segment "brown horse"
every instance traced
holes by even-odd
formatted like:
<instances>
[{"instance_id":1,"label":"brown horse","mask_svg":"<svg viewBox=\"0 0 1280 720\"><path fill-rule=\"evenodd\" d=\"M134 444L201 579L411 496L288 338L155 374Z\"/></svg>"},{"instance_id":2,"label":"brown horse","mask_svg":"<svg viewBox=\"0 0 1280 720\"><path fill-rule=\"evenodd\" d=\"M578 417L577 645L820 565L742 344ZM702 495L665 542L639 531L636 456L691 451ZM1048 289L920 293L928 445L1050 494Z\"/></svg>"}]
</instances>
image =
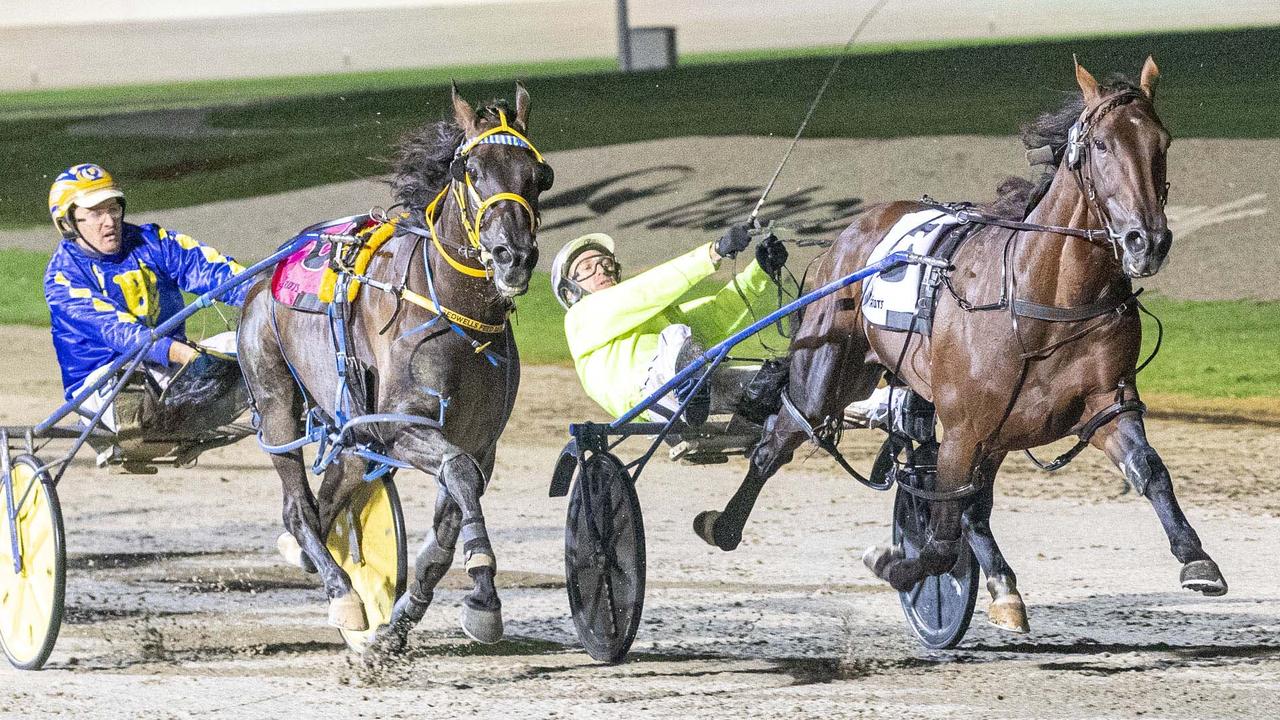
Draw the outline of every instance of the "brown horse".
<instances>
[{"instance_id":1,"label":"brown horse","mask_svg":"<svg viewBox=\"0 0 1280 720\"><path fill-rule=\"evenodd\" d=\"M870 568L900 592L955 566L960 542L969 541L987 578L992 600L988 615L996 625L1025 632L1028 624L1014 574L1000 553L989 527L994 477L1006 454L1079 434L1105 453L1154 507L1182 567L1181 585L1208 595L1225 594L1227 585L1177 504L1168 470L1146 439L1135 377L1142 330L1130 279L1151 276L1164 264L1172 239L1165 217L1167 133L1153 105L1158 68L1148 57L1137 86L1122 81L1102 86L1078 63L1075 72L1082 95L1059 112L1039 119L1048 128L1057 168L1025 222L982 226L971 234L954 255L947 288L940 291L931 336L889 331L868 324L861 311L861 282L808 307L792 344L788 396L798 413L784 411L770 418L743 483L722 513L707 511L694 524L702 538L726 550L733 549L763 484L818 427L830 427L850 402L868 396L885 370L935 407L942 429L926 544L917 558L906 558L898 548L872 547L864 558ZM819 266L817 281L820 285L860 269L888 230L905 214L930 208L920 203L896 202L871 207L844 231Z\"/></svg>"},{"instance_id":2,"label":"brown horse","mask_svg":"<svg viewBox=\"0 0 1280 720\"><path fill-rule=\"evenodd\" d=\"M518 85L514 116L503 102L474 109L453 90L453 121L437 122L405 137L399 149L392 186L399 204L410 211L371 258L364 276L389 285L391 292L365 285L347 309L348 374L353 380L351 394L340 393L333 321L326 315L294 311L276 304L265 282L255 286L246 300L240 328L239 356L258 416L263 445L285 445L301 435L304 407L316 407L333 424L340 403L350 403L346 416L372 413L444 419L439 425L381 422L355 426L345 439L349 445L365 443L436 478L438 487L432 529L419 553L409 590L395 605L390 626L380 629L378 642L397 649L431 602L434 587L450 567L459 534L474 588L464 600L462 628L475 639L492 643L502 636L500 604L494 585L496 565L480 502L495 461L496 444L508 420L520 380L519 356L507 320L514 296L525 293L538 256L536 236L538 194L550 186L550 169L526 138L530 100L524 88ZM348 452L326 470L317 498L308 486L300 449L271 456L283 483L285 526L302 548L304 564L318 570L330 601L329 622L346 630L364 630L368 625L362 604L348 577L326 549L325 538L336 515L362 480L366 461Z\"/></svg>"}]
</instances>

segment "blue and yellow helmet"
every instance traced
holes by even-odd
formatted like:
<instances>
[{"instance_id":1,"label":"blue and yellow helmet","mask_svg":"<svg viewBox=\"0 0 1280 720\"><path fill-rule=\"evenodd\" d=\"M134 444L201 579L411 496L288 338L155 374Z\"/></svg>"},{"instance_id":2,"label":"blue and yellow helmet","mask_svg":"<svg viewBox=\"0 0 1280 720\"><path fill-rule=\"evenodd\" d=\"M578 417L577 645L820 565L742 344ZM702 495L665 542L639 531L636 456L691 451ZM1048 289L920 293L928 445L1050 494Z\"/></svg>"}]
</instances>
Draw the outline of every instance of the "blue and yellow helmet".
<instances>
[{"instance_id":1,"label":"blue and yellow helmet","mask_svg":"<svg viewBox=\"0 0 1280 720\"><path fill-rule=\"evenodd\" d=\"M52 184L49 195L49 210L56 229L66 238L73 238L77 233L71 213L74 206L92 207L113 198L123 198L123 192L119 189L110 173L97 164L84 163L75 165L60 173Z\"/></svg>"}]
</instances>

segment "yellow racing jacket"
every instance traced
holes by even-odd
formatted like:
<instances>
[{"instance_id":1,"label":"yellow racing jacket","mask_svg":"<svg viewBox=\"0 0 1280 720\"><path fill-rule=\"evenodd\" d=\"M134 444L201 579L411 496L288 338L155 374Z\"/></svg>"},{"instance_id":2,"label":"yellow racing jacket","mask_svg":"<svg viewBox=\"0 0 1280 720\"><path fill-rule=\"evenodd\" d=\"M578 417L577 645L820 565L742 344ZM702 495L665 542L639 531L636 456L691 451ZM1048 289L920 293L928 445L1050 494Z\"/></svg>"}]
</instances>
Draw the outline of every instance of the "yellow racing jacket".
<instances>
[{"instance_id":1,"label":"yellow racing jacket","mask_svg":"<svg viewBox=\"0 0 1280 720\"><path fill-rule=\"evenodd\" d=\"M714 294L678 302L688 291L717 270L707 244L609 288L586 295L569 309L565 318L566 337L578 376L586 393L615 418L622 415L644 399L643 388L649 367L657 351L659 333L671 324L688 324L695 338L708 348L751 324L753 311L762 316L760 299L767 297L772 282L754 260L735 277L739 288L752 307L746 307L731 281Z\"/></svg>"}]
</instances>

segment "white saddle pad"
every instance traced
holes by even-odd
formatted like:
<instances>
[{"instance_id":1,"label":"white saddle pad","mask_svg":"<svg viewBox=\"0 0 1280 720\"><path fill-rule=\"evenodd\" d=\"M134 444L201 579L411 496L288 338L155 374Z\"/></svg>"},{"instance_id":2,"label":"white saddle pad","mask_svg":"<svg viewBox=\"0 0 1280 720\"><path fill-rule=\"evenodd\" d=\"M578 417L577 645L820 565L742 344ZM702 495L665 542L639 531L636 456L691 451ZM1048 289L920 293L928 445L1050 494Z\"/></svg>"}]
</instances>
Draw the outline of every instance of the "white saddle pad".
<instances>
[{"instance_id":1,"label":"white saddle pad","mask_svg":"<svg viewBox=\"0 0 1280 720\"><path fill-rule=\"evenodd\" d=\"M916 311L922 276L922 266L913 264L898 268L874 276L863 283L862 307L864 315L871 324L895 330L909 330ZM872 264L897 251L906 251L922 255L929 254L938 238L947 227L957 223L956 217L937 210L924 210L905 215L892 227L870 256L867 264Z\"/></svg>"}]
</instances>

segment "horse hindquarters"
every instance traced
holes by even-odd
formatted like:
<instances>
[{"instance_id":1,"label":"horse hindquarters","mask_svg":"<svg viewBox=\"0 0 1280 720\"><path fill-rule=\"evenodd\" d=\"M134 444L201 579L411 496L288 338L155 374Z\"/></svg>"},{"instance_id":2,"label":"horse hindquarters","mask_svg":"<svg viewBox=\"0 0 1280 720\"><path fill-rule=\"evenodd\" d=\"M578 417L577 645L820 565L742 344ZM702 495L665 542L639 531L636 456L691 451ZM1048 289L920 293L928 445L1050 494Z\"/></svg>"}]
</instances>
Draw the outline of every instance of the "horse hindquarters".
<instances>
[{"instance_id":1,"label":"horse hindquarters","mask_svg":"<svg viewBox=\"0 0 1280 720\"><path fill-rule=\"evenodd\" d=\"M869 396L883 371L869 360L868 345L860 326L860 284L818 300L805 309L801 324L790 344L790 375L784 391L803 422L785 408L766 420L763 437L751 453L748 473L723 511L703 511L694 519L694 531L703 541L727 551L735 549L741 540L742 531L767 480L792 459L794 451L809 438L808 428L823 428L842 421L843 410L852 402ZM865 220L858 220L845 231L819 267L815 283L821 285L857 270L864 264L872 243L866 242Z\"/></svg>"}]
</instances>

